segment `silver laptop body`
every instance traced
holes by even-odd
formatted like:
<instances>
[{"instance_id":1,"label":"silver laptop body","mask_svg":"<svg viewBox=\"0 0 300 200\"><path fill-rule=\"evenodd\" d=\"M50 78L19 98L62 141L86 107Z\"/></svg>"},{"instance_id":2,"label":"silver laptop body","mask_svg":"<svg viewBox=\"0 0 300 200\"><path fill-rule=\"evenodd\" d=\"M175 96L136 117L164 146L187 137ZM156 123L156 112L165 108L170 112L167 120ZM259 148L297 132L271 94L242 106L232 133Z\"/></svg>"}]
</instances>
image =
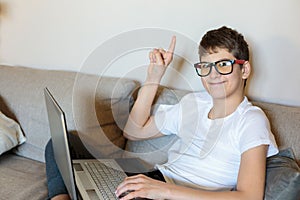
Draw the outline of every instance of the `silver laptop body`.
<instances>
[{"instance_id":1,"label":"silver laptop body","mask_svg":"<svg viewBox=\"0 0 300 200\"><path fill-rule=\"evenodd\" d=\"M82 199L118 199L114 193L116 187L126 176L126 174L114 159L105 159L73 160L72 162L69 145L66 122L64 113L48 89L46 87L44 90L45 99L52 141L55 159L60 172L70 196L73 200ZM115 180L109 182L115 185L109 185L105 182L99 181L98 176L104 176L104 180L111 178L106 176L111 176L103 172L108 170L112 172ZM106 169L102 169L103 166Z\"/></svg>"}]
</instances>

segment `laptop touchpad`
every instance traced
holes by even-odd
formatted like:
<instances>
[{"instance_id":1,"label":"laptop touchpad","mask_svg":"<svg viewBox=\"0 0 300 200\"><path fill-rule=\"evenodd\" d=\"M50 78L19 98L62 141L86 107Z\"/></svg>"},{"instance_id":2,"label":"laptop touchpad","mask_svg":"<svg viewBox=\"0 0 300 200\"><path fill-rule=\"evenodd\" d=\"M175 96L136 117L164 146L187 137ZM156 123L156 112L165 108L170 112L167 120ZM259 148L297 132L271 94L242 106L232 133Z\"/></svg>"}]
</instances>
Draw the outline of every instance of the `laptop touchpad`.
<instances>
[{"instance_id":1,"label":"laptop touchpad","mask_svg":"<svg viewBox=\"0 0 300 200\"><path fill-rule=\"evenodd\" d=\"M86 172L77 172L77 174L79 178L80 182L81 180L82 186L83 186L85 190L94 190L94 187L89 179L85 173Z\"/></svg>"}]
</instances>

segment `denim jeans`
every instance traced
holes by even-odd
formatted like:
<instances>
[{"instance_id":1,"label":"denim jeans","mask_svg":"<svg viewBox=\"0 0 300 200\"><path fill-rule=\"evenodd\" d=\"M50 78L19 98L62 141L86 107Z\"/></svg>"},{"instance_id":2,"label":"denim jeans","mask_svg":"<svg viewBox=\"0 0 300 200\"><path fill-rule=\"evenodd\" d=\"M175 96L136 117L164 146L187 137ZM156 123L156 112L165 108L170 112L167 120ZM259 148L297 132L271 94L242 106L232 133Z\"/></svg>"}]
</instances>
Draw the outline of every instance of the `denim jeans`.
<instances>
[{"instance_id":1,"label":"denim jeans","mask_svg":"<svg viewBox=\"0 0 300 200\"><path fill-rule=\"evenodd\" d=\"M55 161L53 149L52 144L52 140L50 139L46 146L45 154L46 168L47 183L48 189L48 199L50 199L59 194L68 194L67 190L64 184L64 182L60 173L58 169L57 165Z\"/></svg>"}]
</instances>

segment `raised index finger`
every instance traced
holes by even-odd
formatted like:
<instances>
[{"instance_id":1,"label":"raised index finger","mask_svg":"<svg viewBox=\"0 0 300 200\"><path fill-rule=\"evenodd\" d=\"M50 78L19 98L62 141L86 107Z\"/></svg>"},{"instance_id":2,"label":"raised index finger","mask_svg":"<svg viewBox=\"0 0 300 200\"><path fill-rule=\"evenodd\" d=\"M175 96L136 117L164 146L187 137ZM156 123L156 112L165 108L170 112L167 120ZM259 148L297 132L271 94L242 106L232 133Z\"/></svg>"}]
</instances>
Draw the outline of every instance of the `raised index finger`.
<instances>
[{"instance_id":1,"label":"raised index finger","mask_svg":"<svg viewBox=\"0 0 300 200\"><path fill-rule=\"evenodd\" d=\"M171 42L171 43L168 50L164 56L165 66L168 66L172 60L173 59L173 55L175 48L176 41L176 37L174 36L173 35Z\"/></svg>"},{"instance_id":2,"label":"raised index finger","mask_svg":"<svg viewBox=\"0 0 300 200\"><path fill-rule=\"evenodd\" d=\"M176 36L173 36L168 50L168 53L174 53L176 42Z\"/></svg>"}]
</instances>

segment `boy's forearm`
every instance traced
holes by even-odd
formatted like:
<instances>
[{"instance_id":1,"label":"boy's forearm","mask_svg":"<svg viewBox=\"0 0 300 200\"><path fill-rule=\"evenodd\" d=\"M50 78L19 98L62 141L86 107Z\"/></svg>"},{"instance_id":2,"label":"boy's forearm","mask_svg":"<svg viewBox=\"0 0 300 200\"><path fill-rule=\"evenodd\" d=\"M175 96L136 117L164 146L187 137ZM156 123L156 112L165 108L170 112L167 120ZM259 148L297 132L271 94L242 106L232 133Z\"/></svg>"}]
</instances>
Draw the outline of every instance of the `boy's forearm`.
<instances>
[{"instance_id":1,"label":"boy's forearm","mask_svg":"<svg viewBox=\"0 0 300 200\"><path fill-rule=\"evenodd\" d=\"M127 122L124 131L125 132L125 136L130 137L137 137L135 138L143 137L143 135L139 135L142 133L142 130L147 123L150 118L151 112L151 110L155 96L156 95L159 84L156 80L156 82L151 81L147 79L140 90L136 101L131 111Z\"/></svg>"},{"instance_id":2,"label":"boy's forearm","mask_svg":"<svg viewBox=\"0 0 300 200\"><path fill-rule=\"evenodd\" d=\"M235 191L209 191L193 189L185 187L183 187L175 185L170 185L167 190L166 194L168 197L168 199L180 200L191 199L195 199L212 200L216 200L220 199L221 200L225 199L232 200L237 200L244 199L242 200L253 199L264 199L261 197L259 197L259 195L247 192Z\"/></svg>"},{"instance_id":3,"label":"boy's forearm","mask_svg":"<svg viewBox=\"0 0 300 200\"><path fill-rule=\"evenodd\" d=\"M144 126L150 116L151 112L151 110L155 96L156 95L159 84L160 83L155 83L147 81L146 81L142 87L138 95L138 97L130 114L131 119L139 126Z\"/></svg>"}]
</instances>

